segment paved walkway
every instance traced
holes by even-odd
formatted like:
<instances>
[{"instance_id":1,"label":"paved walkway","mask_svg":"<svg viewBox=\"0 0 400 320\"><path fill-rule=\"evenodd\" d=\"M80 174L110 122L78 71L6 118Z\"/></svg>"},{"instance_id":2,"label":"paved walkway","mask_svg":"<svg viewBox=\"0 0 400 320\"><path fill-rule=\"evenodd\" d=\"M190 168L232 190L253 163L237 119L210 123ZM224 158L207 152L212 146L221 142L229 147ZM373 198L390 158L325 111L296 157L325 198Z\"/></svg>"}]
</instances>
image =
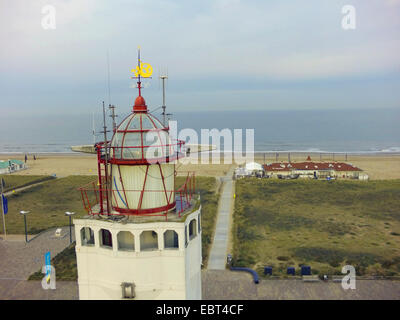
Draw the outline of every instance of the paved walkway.
<instances>
[{"instance_id":1,"label":"paved walkway","mask_svg":"<svg viewBox=\"0 0 400 320\"><path fill-rule=\"evenodd\" d=\"M41 286L41 281L27 281L28 277L35 272L40 271L44 263L44 254L50 250L52 258L69 245L69 227L62 227L61 237L55 237L55 227L49 230L41 233L35 237L28 236L29 242L25 243L25 235L9 235L6 240L0 239L0 300L9 299L76 299L78 296L77 286L76 282L68 282L56 281L57 290L44 290ZM74 239L74 230L72 229L73 241Z\"/></svg>"},{"instance_id":2,"label":"paved walkway","mask_svg":"<svg viewBox=\"0 0 400 320\"><path fill-rule=\"evenodd\" d=\"M227 270L202 270L202 300L292 300L296 299L307 300L400 300L400 281L382 280L357 280L355 290L343 290L340 283L328 282L324 282L306 283L301 280L261 280L259 284L255 285L252 278L249 274L241 272L234 272ZM57 281L56 286L56 290L43 290L39 281L16 280L0 281L0 299L14 299L21 300L26 299L49 300L57 299L74 300L78 299L78 286L76 281Z\"/></svg>"},{"instance_id":3,"label":"paved walkway","mask_svg":"<svg viewBox=\"0 0 400 320\"><path fill-rule=\"evenodd\" d=\"M54 228L39 234L27 243L25 243L24 236L20 238L16 238L8 240L0 240L0 280L25 280L33 273L41 269L44 264L44 254L49 251L51 252L51 258L55 257L60 252L69 245L69 227L67 226L62 228L61 237L55 237L55 228ZM74 241L74 231L72 228L73 236Z\"/></svg>"},{"instance_id":4,"label":"paved walkway","mask_svg":"<svg viewBox=\"0 0 400 320\"><path fill-rule=\"evenodd\" d=\"M261 280L259 284L254 284L253 279L249 273L224 270L204 270L202 273L202 296L203 300L277 300L358 300L400 300L400 281L384 280L356 280L356 290L344 290L340 283L329 281L328 282L320 281L313 283L309 283L293 279L289 280Z\"/></svg>"},{"instance_id":5,"label":"paved walkway","mask_svg":"<svg viewBox=\"0 0 400 320\"><path fill-rule=\"evenodd\" d=\"M43 181L26 186L22 187L18 187L12 190L5 192L4 193L5 196L12 195L10 194L15 193L28 189L44 183L49 181L51 180L47 180Z\"/></svg>"},{"instance_id":6,"label":"paved walkway","mask_svg":"<svg viewBox=\"0 0 400 320\"><path fill-rule=\"evenodd\" d=\"M226 266L226 262L228 245L229 235L231 216L233 208L232 209L233 185L232 177L233 173L233 169L231 169L223 179L222 182L223 183L219 206L215 233L211 250L207 269L212 270L224 270Z\"/></svg>"},{"instance_id":7,"label":"paved walkway","mask_svg":"<svg viewBox=\"0 0 400 320\"><path fill-rule=\"evenodd\" d=\"M54 290L50 289L44 290L41 285L41 281L15 280L0 280L0 300L78 300L78 287L77 282L73 281L56 281L56 289Z\"/></svg>"}]
</instances>

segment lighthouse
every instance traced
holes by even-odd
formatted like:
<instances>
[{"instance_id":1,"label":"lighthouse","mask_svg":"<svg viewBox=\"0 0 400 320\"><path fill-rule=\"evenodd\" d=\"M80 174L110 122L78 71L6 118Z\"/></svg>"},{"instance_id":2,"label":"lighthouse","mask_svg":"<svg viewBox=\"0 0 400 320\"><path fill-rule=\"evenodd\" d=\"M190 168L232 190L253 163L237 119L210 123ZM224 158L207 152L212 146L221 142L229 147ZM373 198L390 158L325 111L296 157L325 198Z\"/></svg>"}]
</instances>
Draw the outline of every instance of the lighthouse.
<instances>
[{"instance_id":1,"label":"lighthouse","mask_svg":"<svg viewBox=\"0 0 400 320\"><path fill-rule=\"evenodd\" d=\"M111 140L102 141L95 144L97 156L98 177L95 181L79 188L87 216L74 220L79 293L79 299L124 299L131 300L154 299L201 299L201 265L202 261L201 248L201 208L199 196L195 191L195 175L190 172L184 174L183 184L176 185L176 161L185 156L184 142L172 139L169 134L169 128L150 113L141 91L141 78L152 75L148 68L140 59L139 50L138 65L135 70L138 88L138 95L134 102L132 111L115 129Z\"/></svg>"}]
</instances>

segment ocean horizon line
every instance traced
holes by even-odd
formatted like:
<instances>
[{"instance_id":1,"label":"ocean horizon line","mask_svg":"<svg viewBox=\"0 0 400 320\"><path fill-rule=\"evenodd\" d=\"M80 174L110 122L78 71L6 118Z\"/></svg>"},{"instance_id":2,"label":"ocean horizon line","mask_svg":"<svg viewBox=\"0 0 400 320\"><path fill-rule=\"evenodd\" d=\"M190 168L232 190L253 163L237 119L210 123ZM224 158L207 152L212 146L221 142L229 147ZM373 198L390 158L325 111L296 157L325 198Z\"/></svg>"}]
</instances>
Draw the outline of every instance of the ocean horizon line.
<instances>
[{"instance_id":1,"label":"ocean horizon line","mask_svg":"<svg viewBox=\"0 0 400 320\"><path fill-rule=\"evenodd\" d=\"M262 150L251 152L247 152L247 154L261 155L266 154L316 154L333 155L331 154L340 155L392 155L400 155L400 149L397 151L333 151L311 150ZM11 152L0 151L0 155L60 155L87 155L88 153L69 151L29 151L25 152L19 151L9 151ZM245 153L236 151L236 152L220 150L214 150L209 152L211 155L224 154L240 154L245 157ZM198 154L204 154L209 151L204 151Z\"/></svg>"}]
</instances>

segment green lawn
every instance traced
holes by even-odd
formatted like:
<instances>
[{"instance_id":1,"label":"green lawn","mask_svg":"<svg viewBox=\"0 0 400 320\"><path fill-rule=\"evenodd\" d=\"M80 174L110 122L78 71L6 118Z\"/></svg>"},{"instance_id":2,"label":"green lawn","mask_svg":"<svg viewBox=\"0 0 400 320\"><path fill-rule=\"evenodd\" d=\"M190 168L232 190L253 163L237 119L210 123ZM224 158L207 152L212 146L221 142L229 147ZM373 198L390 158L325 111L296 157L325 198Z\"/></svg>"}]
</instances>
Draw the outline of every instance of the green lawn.
<instances>
[{"instance_id":1,"label":"green lawn","mask_svg":"<svg viewBox=\"0 0 400 320\"><path fill-rule=\"evenodd\" d=\"M29 234L34 234L52 227L57 227L69 224L69 220L65 215L65 211L71 211L76 212L75 218L86 214L82 204L81 195L77 188L96 179L94 176L70 176L68 177L47 181L41 184L8 196L8 205L9 211L6 216L5 214L7 233L12 234L24 234L24 224L23 217L18 213L22 210L31 211L27 216L27 225Z\"/></svg>"},{"instance_id":2,"label":"green lawn","mask_svg":"<svg viewBox=\"0 0 400 320\"><path fill-rule=\"evenodd\" d=\"M254 268L262 275L264 266L273 266L273 274L283 276L288 266L298 267L303 264L310 265L314 274L339 274L343 265L348 264L355 266L358 275L374 275L387 276L400 275L400 180L374 181L365 182L357 181L331 181L300 180L290 181L266 179L245 179L237 181L234 218L234 265Z\"/></svg>"},{"instance_id":3,"label":"green lawn","mask_svg":"<svg viewBox=\"0 0 400 320\"><path fill-rule=\"evenodd\" d=\"M3 178L5 182L4 192L10 191L15 189L48 180L55 179L55 178L51 176L37 175L0 175L0 183Z\"/></svg>"},{"instance_id":4,"label":"green lawn","mask_svg":"<svg viewBox=\"0 0 400 320\"><path fill-rule=\"evenodd\" d=\"M75 242L74 242L58 254L53 258L51 260L51 265L55 267L56 273L56 280L67 281L73 281L77 280L77 266L75 250ZM42 280L44 274L39 270L30 276L28 280Z\"/></svg>"}]
</instances>

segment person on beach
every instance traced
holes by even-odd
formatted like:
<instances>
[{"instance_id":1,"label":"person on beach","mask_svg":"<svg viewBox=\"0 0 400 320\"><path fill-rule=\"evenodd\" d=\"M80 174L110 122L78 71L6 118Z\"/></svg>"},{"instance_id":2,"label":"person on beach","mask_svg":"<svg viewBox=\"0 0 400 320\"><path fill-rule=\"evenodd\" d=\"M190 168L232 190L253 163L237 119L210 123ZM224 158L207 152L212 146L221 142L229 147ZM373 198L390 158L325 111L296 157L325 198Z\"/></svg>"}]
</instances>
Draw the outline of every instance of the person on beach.
<instances>
[{"instance_id":1,"label":"person on beach","mask_svg":"<svg viewBox=\"0 0 400 320\"><path fill-rule=\"evenodd\" d=\"M25 153L25 164L27 161L27 155Z\"/></svg>"}]
</instances>

